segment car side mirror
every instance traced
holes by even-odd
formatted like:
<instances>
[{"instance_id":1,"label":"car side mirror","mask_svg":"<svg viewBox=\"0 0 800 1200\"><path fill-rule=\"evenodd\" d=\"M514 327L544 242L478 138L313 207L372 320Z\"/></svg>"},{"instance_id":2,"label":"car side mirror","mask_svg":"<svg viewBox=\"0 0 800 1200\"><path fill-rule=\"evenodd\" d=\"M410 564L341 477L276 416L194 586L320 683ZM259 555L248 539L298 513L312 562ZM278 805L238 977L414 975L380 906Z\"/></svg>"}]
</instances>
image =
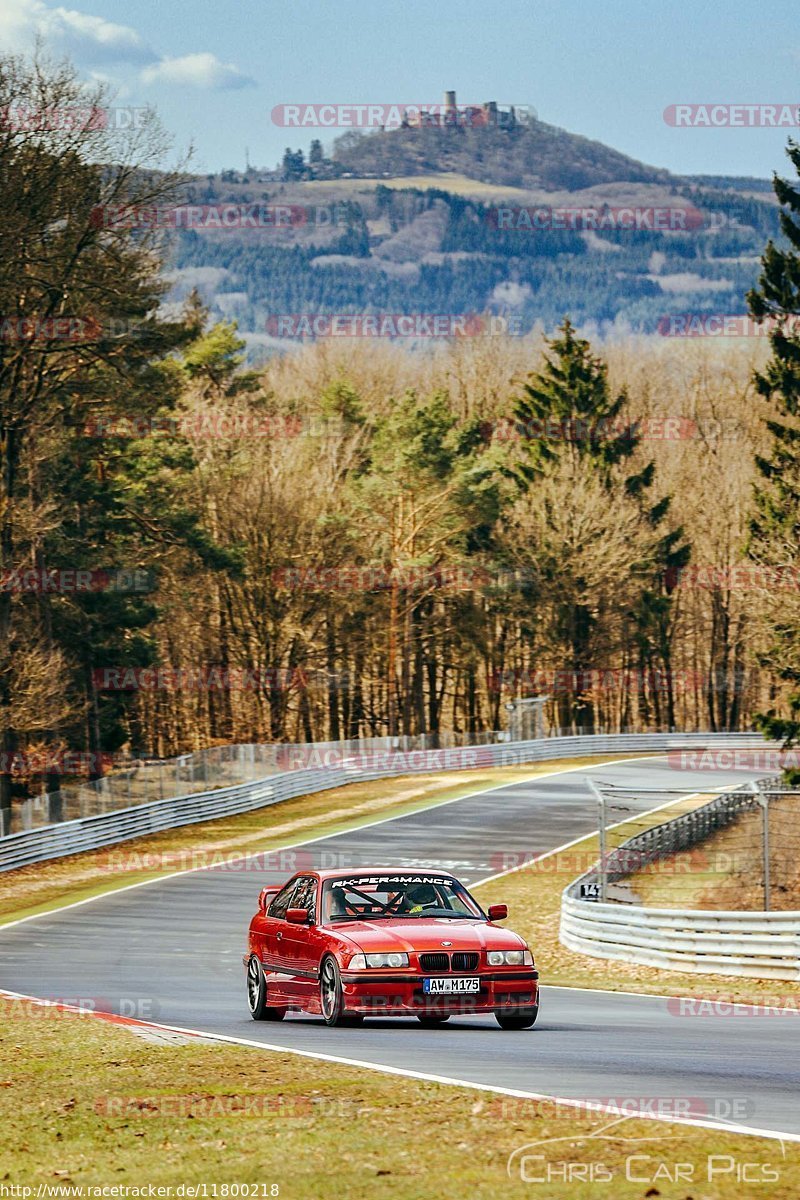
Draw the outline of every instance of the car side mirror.
<instances>
[{"instance_id":1,"label":"car side mirror","mask_svg":"<svg viewBox=\"0 0 800 1200\"><path fill-rule=\"evenodd\" d=\"M259 892L258 905L261 912L265 914L271 894L269 888L264 888Z\"/></svg>"},{"instance_id":2,"label":"car side mirror","mask_svg":"<svg viewBox=\"0 0 800 1200\"><path fill-rule=\"evenodd\" d=\"M505 904L495 904L488 907L488 917L490 921L498 921L506 919L508 915L508 906Z\"/></svg>"},{"instance_id":3,"label":"car side mirror","mask_svg":"<svg viewBox=\"0 0 800 1200\"><path fill-rule=\"evenodd\" d=\"M308 923L308 919L309 913L307 909L303 908L289 908L286 913L286 920L290 923L298 925L303 925Z\"/></svg>"}]
</instances>

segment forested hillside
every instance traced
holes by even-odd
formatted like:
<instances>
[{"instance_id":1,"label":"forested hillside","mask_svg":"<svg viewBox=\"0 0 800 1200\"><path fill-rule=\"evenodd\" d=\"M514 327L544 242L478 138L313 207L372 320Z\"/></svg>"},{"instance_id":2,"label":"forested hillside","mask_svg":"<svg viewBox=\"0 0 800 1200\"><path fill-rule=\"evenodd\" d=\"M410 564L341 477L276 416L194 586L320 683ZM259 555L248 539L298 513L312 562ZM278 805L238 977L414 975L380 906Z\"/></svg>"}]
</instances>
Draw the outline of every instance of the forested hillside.
<instances>
[{"instance_id":1,"label":"forested hillside","mask_svg":"<svg viewBox=\"0 0 800 1200\"><path fill-rule=\"evenodd\" d=\"M606 261L648 264L659 253L698 277L736 279L731 301L745 307L743 259L774 230L775 206L733 193L685 192L730 218L713 234L604 238L619 250L598 256L574 232L554 231L538 240L491 228L480 201L442 193L375 188L367 211L345 208L346 231L328 238L325 267L310 247L184 234L178 261L215 261L266 308L323 310L330 297L392 310L448 309L513 282L534 317L547 296L556 331L447 339L425 351L377 339L319 341L249 369L236 325L217 320L194 291L176 308L166 276L176 244L158 232L97 223L97 208L152 209L185 199L185 178L145 169L161 144L156 126L146 131L135 159L112 167L102 131L94 131L89 155L82 131L3 131L0 146L2 338L0 342L0 734L0 803L47 783L30 764L35 753L174 753L211 744L503 728L510 699L542 694L548 729L746 728L761 712L790 713L797 634L797 537L795 261L792 250L770 244L750 306L755 318L779 322L771 339L668 338L630 334L602 343L562 317L586 288L586 305L608 303ZM76 103L82 89L67 69L43 83L19 63L6 63L0 82L13 95L46 87L53 103ZM409 272L358 274L382 237L383 263L402 264L417 222L440 240ZM800 196L778 184L783 211L800 211ZM638 276L621 272L629 300Z\"/></svg>"},{"instance_id":2,"label":"forested hillside","mask_svg":"<svg viewBox=\"0 0 800 1200\"><path fill-rule=\"evenodd\" d=\"M441 187L419 189L408 179L401 189L367 181L333 184L193 184L187 193L193 203L301 204L328 219L276 233L187 231L180 234L173 261L180 294L197 283L216 316L235 317L254 352L292 346L271 336L271 317L301 313L466 313L503 315L513 332L526 332L538 323L551 332L568 313L578 323L592 322L601 333L620 328L654 333L672 313L744 313L743 295L756 280L758 256L766 238L778 235L778 212L771 198L684 183L663 187L617 184L605 189L532 198L524 192L495 200L451 193ZM647 228L655 213L688 224L686 230ZM640 214L641 229L613 227L622 208ZM543 213L545 227L531 226Z\"/></svg>"}]
</instances>

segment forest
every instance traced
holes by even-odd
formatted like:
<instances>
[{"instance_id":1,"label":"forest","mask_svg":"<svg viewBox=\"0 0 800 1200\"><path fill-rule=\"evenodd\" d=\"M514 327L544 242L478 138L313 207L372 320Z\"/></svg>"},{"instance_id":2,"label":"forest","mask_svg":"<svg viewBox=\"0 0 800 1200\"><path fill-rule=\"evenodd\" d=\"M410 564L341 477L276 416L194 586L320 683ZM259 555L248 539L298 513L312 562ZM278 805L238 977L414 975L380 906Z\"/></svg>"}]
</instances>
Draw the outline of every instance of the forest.
<instances>
[{"instance_id":1,"label":"forest","mask_svg":"<svg viewBox=\"0 0 800 1200\"><path fill-rule=\"evenodd\" d=\"M164 153L157 123L140 130L122 156L99 129L21 129L0 125L0 288L4 318L0 367L0 807L46 780L59 751L86 753L92 775L104 756L167 755L228 742L314 741L386 734L503 729L513 699L543 694L548 730L746 729L757 723L790 736L797 701L800 339L796 329L800 197L796 182L775 181L784 238L765 247L756 286L742 303L770 337L674 339L630 333L601 341L588 335L564 297L559 326L546 337L540 325L520 336L457 338L416 350L376 339L319 341L252 368L234 321L214 321L196 291L178 312L164 307L174 246L161 231L97 227L97 206L170 204L186 176L153 169ZM18 59L0 63L0 112L20 93L40 107L86 103L67 66L42 75ZM790 146L790 170L800 174L800 150ZM440 303L455 301L444 281ZM278 268L266 254L263 277Z\"/></svg>"}]
</instances>

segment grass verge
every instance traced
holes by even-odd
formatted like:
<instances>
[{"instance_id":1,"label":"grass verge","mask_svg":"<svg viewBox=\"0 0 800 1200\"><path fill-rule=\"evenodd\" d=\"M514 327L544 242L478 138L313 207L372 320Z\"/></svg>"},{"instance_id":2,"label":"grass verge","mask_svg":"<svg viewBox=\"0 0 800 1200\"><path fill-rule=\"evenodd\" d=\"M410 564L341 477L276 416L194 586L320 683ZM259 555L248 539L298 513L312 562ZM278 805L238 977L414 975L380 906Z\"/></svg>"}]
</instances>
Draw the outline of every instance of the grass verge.
<instances>
[{"instance_id":1,"label":"grass verge","mask_svg":"<svg viewBox=\"0 0 800 1200\"><path fill-rule=\"evenodd\" d=\"M550 1200L694 1196L712 1200L748 1194L788 1200L800 1192L800 1145L643 1119L616 1119L604 1114L318 1062L283 1053L209 1043L154 1045L107 1021L0 999L0 1116L3 1132L0 1184L31 1188L30 1197L79 1196L79 1187L173 1188L206 1186L206 1197L237 1195L224 1185L259 1185L258 1197L277 1195L286 1200L335 1195L338 1200L465 1200L542 1196ZM521 1046L534 1048L538 1033L508 1034L498 1030L497 1037L519 1037ZM508 1157L527 1146L527 1159L517 1154L507 1175ZM740 1182L744 1170L755 1189Z\"/></svg>"},{"instance_id":2,"label":"grass verge","mask_svg":"<svg viewBox=\"0 0 800 1200\"><path fill-rule=\"evenodd\" d=\"M760 911L764 908L763 823L761 811L750 811L741 815L729 826L719 831L692 850L673 856L631 875L627 881L642 905L660 908ZM800 909L800 861L798 832L800 828L800 796L774 797L769 806L770 844L770 907L772 911L795 911Z\"/></svg>"}]
</instances>

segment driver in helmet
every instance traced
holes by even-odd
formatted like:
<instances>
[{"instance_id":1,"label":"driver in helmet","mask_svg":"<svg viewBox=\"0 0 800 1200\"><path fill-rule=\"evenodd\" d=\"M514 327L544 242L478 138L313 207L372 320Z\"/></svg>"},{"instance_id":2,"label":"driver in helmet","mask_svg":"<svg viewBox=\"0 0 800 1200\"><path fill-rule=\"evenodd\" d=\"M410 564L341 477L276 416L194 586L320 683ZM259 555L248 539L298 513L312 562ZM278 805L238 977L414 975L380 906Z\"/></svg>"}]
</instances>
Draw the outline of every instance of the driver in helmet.
<instances>
[{"instance_id":1,"label":"driver in helmet","mask_svg":"<svg viewBox=\"0 0 800 1200\"><path fill-rule=\"evenodd\" d=\"M406 895L406 906L405 911L409 913L418 913L427 908L440 906L440 899L434 884L417 884L408 888Z\"/></svg>"}]
</instances>

